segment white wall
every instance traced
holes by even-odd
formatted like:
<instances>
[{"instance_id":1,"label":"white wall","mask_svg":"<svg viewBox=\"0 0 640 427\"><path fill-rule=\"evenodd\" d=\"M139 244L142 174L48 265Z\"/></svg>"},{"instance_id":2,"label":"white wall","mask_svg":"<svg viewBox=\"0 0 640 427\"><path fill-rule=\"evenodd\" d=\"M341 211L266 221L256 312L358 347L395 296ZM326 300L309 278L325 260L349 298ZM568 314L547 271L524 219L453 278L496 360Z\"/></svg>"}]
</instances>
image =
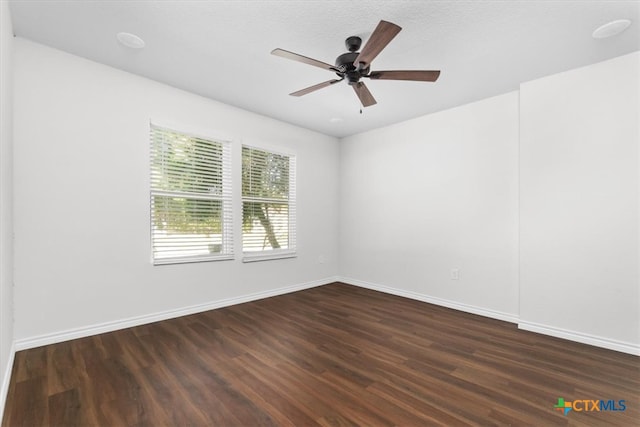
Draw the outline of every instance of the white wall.
<instances>
[{"instance_id":1,"label":"white wall","mask_svg":"<svg viewBox=\"0 0 640 427\"><path fill-rule=\"evenodd\" d=\"M518 233L517 163L518 153L518 93L513 92L478 102L343 139L341 143L340 246L341 254L340 274L349 282L515 321L518 311L517 237ZM451 268L459 268L459 280L450 280Z\"/></svg>"},{"instance_id":2,"label":"white wall","mask_svg":"<svg viewBox=\"0 0 640 427\"><path fill-rule=\"evenodd\" d=\"M13 243L12 235L13 227L13 191L12 176L13 122L12 115L13 93L13 31L8 2L2 1L0 5L0 421L2 417L13 359Z\"/></svg>"},{"instance_id":3,"label":"white wall","mask_svg":"<svg viewBox=\"0 0 640 427\"><path fill-rule=\"evenodd\" d=\"M640 355L640 179L639 175L640 107L640 52L523 84L518 91L347 138L341 142L340 247L340 274L347 282L519 323L521 328ZM450 269L459 268L460 280L451 280Z\"/></svg>"},{"instance_id":4,"label":"white wall","mask_svg":"<svg viewBox=\"0 0 640 427\"><path fill-rule=\"evenodd\" d=\"M613 348L636 352L640 351L639 232L639 170L638 155L640 112L640 52L522 84L520 108L521 120L520 177L520 278L521 290L520 309L522 327L597 344L609 343Z\"/></svg>"},{"instance_id":5,"label":"white wall","mask_svg":"<svg viewBox=\"0 0 640 427\"><path fill-rule=\"evenodd\" d=\"M514 92L337 141L329 137L243 111L24 40L15 39L14 195L16 340L26 347L99 330L95 325L110 327L151 319L154 312L180 314L182 308L239 301L244 297L277 293L279 287L313 285L332 280L337 272L348 282L520 323L524 327L575 339L637 353L640 296L638 290L639 259L638 100L638 53L521 85L521 94ZM236 261L154 267L149 263L148 124L150 117L196 130L215 130L254 145L264 145L298 154L298 259L247 264ZM450 280L451 268L459 268L460 280Z\"/></svg>"},{"instance_id":6,"label":"white wall","mask_svg":"<svg viewBox=\"0 0 640 427\"><path fill-rule=\"evenodd\" d=\"M253 114L18 38L15 42L15 294L16 314L15 335L21 348L59 339L61 333L73 338L73 330L204 304L235 301L247 295L265 295L285 286L315 285L333 279L337 270L337 209L338 143L337 139ZM240 246L236 244L237 260L153 267L150 262L149 209L149 118L177 124L187 129L220 131L237 139L233 149L239 154L240 141L281 149L298 155L298 258L242 264ZM238 240L241 215L236 211ZM82 332L98 332L99 328Z\"/></svg>"}]
</instances>

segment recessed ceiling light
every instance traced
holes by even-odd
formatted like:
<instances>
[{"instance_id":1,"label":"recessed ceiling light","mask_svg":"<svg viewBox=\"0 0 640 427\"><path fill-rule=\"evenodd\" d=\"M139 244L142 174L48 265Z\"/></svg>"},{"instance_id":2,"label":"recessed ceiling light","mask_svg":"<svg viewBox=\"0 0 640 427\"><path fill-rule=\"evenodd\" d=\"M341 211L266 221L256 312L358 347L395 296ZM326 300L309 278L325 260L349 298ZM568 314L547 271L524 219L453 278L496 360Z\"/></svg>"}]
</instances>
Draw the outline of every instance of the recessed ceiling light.
<instances>
[{"instance_id":1,"label":"recessed ceiling light","mask_svg":"<svg viewBox=\"0 0 640 427\"><path fill-rule=\"evenodd\" d=\"M601 39L611 37L616 35L622 32L631 25L631 21L627 19L623 19L619 20L616 20L605 24L599 27L592 33L592 37L596 39Z\"/></svg>"},{"instance_id":2,"label":"recessed ceiling light","mask_svg":"<svg viewBox=\"0 0 640 427\"><path fill-rule=\"evenodd\" d=\"M136 49L141 49L145 47L145 42L139 37L133 34L124 32L121 32L116 35L118 41L123 45L129 48Z\"/></svg>"}]
</instances>

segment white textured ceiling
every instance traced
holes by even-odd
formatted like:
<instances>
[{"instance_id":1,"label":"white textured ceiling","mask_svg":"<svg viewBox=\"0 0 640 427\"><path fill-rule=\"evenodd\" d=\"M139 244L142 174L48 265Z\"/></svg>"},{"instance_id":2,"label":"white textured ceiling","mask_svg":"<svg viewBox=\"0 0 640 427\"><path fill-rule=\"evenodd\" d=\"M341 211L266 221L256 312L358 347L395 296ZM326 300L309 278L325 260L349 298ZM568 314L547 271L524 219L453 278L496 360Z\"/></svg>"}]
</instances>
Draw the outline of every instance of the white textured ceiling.
<instances>
[{"instance_id":1,"label":"white textured ceiling","mask_svg":"<svg viewBox=\"0 0 640 427\"><path fill-rule=\"evenodd\" d=\"M640 49L640 1L326 1L48 1L16 0L10 3L14 29L16 35L235 106L337 137L350 135L517 89L521 82L607 59ZM443 71L437 83L364 80L379 103L360 112L360 104L354 92L343 82L299 98L288 96L290 92L334 78L332 72L270 55L271 50L278 47L331 63L345 50L344 39L352 35L361 36L365 42L381 18L404 28L373 62L371 70L418 69L438 69ZM590 35L598 25L623 17L634 22L624 33L610 39L596 40ZM115 34L122 31L136 34L145 40L146 48L137 52L118 45Z\"/></svg>"}]
</instances>

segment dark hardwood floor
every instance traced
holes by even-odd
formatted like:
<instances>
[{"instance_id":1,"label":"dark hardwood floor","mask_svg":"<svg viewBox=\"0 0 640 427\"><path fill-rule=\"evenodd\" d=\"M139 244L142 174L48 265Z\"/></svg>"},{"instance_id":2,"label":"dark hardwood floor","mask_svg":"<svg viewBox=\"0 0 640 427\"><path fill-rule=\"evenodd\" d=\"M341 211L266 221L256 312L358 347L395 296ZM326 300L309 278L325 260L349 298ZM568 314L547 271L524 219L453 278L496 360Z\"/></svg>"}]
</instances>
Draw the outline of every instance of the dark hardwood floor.
<instances>
[{"instance_id":1,"label":"dark hardwood floor","mask_svg":"<svg viewBox=\"0 0 640 427\"><path fill-rule=\"evenodd\" d=\"M640 358L518 330L515 325L343 284L332 284L295 293L20 352L16 356L2 426L170 426L319 426L536 425L637 425L640 418ZM591 403L580 403L565 416L553 407L560 397L566 401L610 399L625 402L626 411L577 411Z\"/></svg>"}]
</instances>

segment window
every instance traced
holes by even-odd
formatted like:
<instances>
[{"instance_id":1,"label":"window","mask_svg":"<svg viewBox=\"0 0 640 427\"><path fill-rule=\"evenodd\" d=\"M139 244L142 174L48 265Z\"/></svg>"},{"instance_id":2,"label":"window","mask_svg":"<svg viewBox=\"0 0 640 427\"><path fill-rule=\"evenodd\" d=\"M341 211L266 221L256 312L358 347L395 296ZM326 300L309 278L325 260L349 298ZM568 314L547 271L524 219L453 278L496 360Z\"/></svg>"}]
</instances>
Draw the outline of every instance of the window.
<instances>
[{"instance_id":1,"label":"window","mask_svg":"<svg viewBox=\"0 0 640 427\"><path fill-rule=\"evenodd\" d=\"M242 146L242 161L243 251L245 255L244 261L255 261L267 259L291 257L295 256L295 157L271 152L251 147Z\"/></svg>"},{"instance_id":2,"label":"window","mask_svg":"<svg viewBox=\"0 0 640 427\"><path fill-rule=\"evenodd\" d=\"M231 184L231 162L230 143L210 140L157 126L151 124L151 227L152 255L154 264L161 264L226 259L231 259L233 255Z\"/></svg>"}]
</instances>

